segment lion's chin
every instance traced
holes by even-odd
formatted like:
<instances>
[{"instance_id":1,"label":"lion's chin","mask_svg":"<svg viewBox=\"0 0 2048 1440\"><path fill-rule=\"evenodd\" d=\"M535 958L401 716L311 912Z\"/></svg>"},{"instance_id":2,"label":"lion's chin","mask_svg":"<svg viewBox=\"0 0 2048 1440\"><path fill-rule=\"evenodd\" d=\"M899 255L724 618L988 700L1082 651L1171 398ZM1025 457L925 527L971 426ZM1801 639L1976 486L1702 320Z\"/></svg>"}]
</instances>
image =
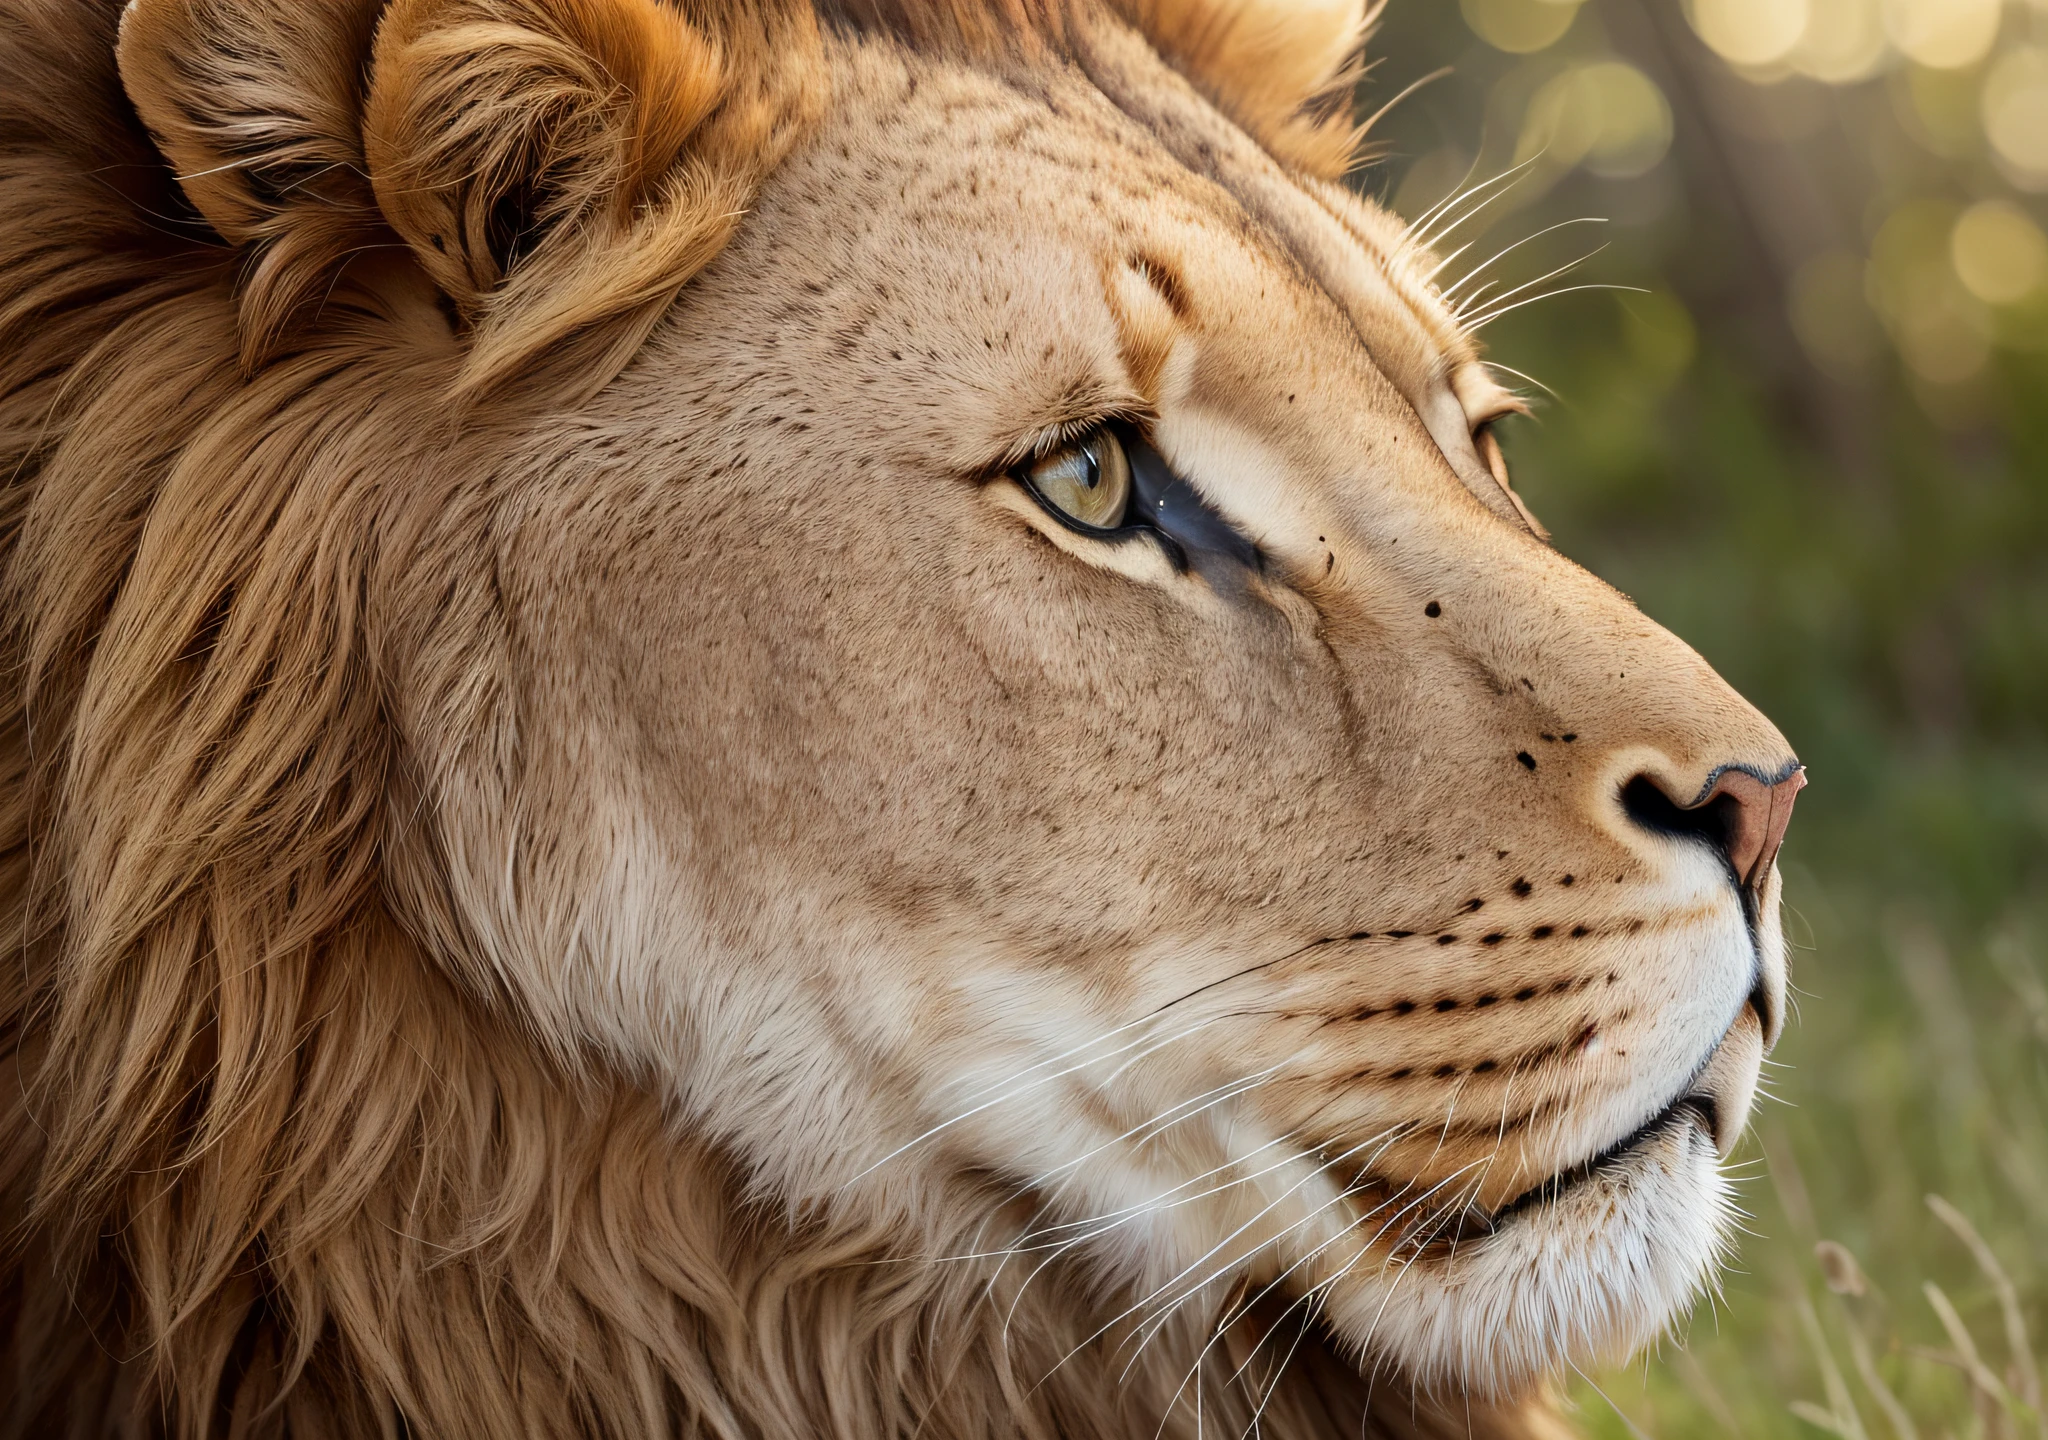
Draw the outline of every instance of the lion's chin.
<instances>
[{"instance_id":1,"label":"lion's chin","mask_svg":"<svg viewBox=\"0 0 2048 1440\"><path fill-rule=\"evenodd\" d=\"M1516 1203L1487 1236L1442 1252L1379 1266L1362 1264L1330 1294L1329 1320L1337 1334L1365 1357L1365 1364L1389 1363L1423 1386L1499 1398L1519 1393L1566 1362L1582 1366L1619 1359L1655 1340L1702 1292L1722 1255L1732 1219L1730 1189L1702 1114L1676 1105L1617 1153Z\"/></svg>"}]
</instances>

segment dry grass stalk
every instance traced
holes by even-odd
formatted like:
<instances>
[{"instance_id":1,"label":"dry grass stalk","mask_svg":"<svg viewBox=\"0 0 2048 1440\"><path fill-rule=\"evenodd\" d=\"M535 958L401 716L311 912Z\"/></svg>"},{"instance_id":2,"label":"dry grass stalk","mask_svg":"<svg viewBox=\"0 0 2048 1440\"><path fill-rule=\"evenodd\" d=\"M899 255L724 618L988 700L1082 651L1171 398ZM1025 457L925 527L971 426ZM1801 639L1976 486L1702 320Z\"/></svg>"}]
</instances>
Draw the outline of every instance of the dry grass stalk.
<instances>
[{"instance_id":1,"label":"dry grass stalk","mask_svg":"<svg viewBox=\"0 0 2048 1440\"><path fill-rule=\"evenodd\" d=\"M1796 1416L1847 1440L1869 1440L1844 1378L1834 1358L1817 1314L1802 1285L1800 1290L1798 1314L1819 1368L1828 1403L1827 1410L1802 1400L1793 1402L1790 1407Z\"/></svg>"},{"instance_id":2,"label":"dry grass stalk","mask_svg":"<svg viewBox=\"0 0 2048 1440\"><path fill-rule=\"evenodd\" d=\"M1929 1208L1965 1245L1993 1287L2001 1309L2012 1366L2021 1400L2031 1413L2038 1435L2048 1440L2048 1414L2043 1413L2040 1377L2015 1287L1993 1251L1968 1218L1940 1195L1930 1194L1925 1198Z\"/></svg>"}]
</instances>

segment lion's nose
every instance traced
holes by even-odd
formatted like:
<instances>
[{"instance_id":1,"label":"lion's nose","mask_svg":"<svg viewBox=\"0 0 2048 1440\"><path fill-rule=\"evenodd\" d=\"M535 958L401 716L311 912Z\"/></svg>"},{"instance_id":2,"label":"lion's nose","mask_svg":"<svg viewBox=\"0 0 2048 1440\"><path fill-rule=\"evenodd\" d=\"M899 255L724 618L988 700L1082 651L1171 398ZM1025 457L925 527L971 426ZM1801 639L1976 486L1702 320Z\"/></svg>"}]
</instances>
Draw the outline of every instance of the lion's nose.
<instances>
[{"instance_id":1,"label":"lion's nose","mask_svg":"<svg viewBox=\"0 0 2048 1440\"><path fill-rule=\"evenodd\" d=\"M1726 769L1700 805L1706 808L1720 807L1724 815L1723 847L1738 878L1746 888L1757 888L1775 861L1791 817L1796 796L1807 783L1805 768L1799 765L1775 782L1766 782L1743 770Z\"/></svg>"},{"instance_id":2,"label":"lion's nose","mask_svg":"<svg viewBox=\"0 0 2048 1440\"><path fill-rule=\"evenodd\" d=\"M1746 889L1757 890L1777 857L1799 791L1807 784L1805 768L1794 763L1774 781L1767 781L1744 769L1722 769L1703 794L1682 800L1672 797L1660 783L1648 774L1638 775L1623 788L1623 805L1637 822L1662 831L1704 835L1726 855L1739 882Z\"/></svg>"}]
</instances>

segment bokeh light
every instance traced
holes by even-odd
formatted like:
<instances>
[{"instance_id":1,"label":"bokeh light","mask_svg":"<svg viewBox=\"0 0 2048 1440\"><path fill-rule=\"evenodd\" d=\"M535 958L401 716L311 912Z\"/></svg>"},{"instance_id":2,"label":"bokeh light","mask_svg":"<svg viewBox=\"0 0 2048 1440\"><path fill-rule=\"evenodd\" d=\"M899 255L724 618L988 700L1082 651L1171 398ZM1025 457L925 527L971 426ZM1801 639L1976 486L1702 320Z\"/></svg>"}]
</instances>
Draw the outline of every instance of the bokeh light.
<instances>
[{"instance_id":1,"label":"bokeh light","mask_svg":"<svg viewBox=\"0 0 2048 1440\"><path fill-rule=\"evenodd\" d=\"M2048 189L2048 49L2028 46L2015 48L1998 59L1984 82L1982 116L1986 136L2014 182L2027 189Z\"/></svg>"},{"instance_id":2,"label":"bokeh light","mask_svg":"<svg viewBox=\"0 0 2048 1440\"><path fill-rule=\"evenodd\" d=\"M2013 305L2028 298L2048 281L2048 238L2024 211L2004 199L1976 203L1958 218L1951 235L1951 257L1960 281L1976 298L1992 305Z\"/></svg>"},{"instance_id":3,"label":"bokeh light","mask_svg":"<svg viewBox=\"0 0 2048 1440\"><path fill-rule=\"evenodd\" d=\"M1765 67L1783 61L1800 41L1807 28L1810 12L1808 0L1690 0L1687 9L1691 22L1707 45L1728 62L1747 67Z\"/></svg>"},{"instance_id":4,"label":"bokeh light","mask_svg":"<svg viewBox=\"0 0 2048 1440\"><path fill-rule=\"evenodd\" d=\"M1617 180L1642 175L1663 159L1672 141L1673 121L1669 105L1660 88L1637 68L1621 61L1606 61L1569 68L1543 84L1529 104L1516 147L1515 164L1536 160L1560 170L1583 164L1593 174Z\"/></svg>"},{"instance_id":5,"label":"bokeh light","mask_svg":"<svg viewBox=\"0 0 2048 1440\"><path fill-rule=\"evenodd\" d=\"M1990 357L1989 326L1980 301L1966 289L1951 262L1951 239L1958 215L1947 202L1922 198L1894 210L1873 240L1869 275L1871 299L1888 326L1903 359L1916 377L1938 387L1957 387L1979 376Z\"/></svg>"},{"instance_id":6,"label":"bokeh light","mask_svg":"<svg viewBox=\"0 0 2048 1440\"><path fill-rule=\"evenodd\" d=\"M1480 143L1427 146L1394 189L1396 205L1413 214L1467 179L1527 166L1500 212L1547 207L1552 192L1573 193L1574 175L1607 185L1588 212L1650 228L1679 221L1668 159L1689 121L1674 114L1674 98L1690 105L1695 157L1725 176L1714 204L1740 206L1777 269L1779 325L1814 369L1848 386L1875 385L1889 356L1927 416L1946 429L1982 423L1999 354L2048 347L2048 225L2032 196L2048 193L2048 0L1682 0L1683 25L1674 30L1655 7L1609 0L1459 0L1467 30L1501 57L1486 86L1486 135ZM1720 65L1678 62L1671 48L1682 40ZM1647 67L1629 53L1654 36L1662 58ZM1667 89L1674 81L1698 88L1679 98Z\"/></svg>"},{"instance_id":7,"label":"bokeh light","mask_svg":"<svg viewBox=\"0 0 2048 1440\"><path fill-rule=\"evenodd\" d=\"M1796 46L1785 59L1797 72L1832 85L1851 84L1873 76L1889 57L1889 47L1877 0L1811 0L1805 26Z\"/></svg>"},{"instance_id":8,"label":"bokeh light","mask_svg":"<svg viewBox=\"0 0 2048 1440\"><path fill-rule=\"evenodd\" d=\"M1544 50L1559 41L1571 27L1579 9L1579 0L1460 0L1461 12L1475 34L1498 50L1515 54L1526 54Z\"/></svg>"},{"instance_id":9,"label":"bokeh light","mask_svg":"<svg viewBox=\"0 0 2048 1440\"><path fill-rule=\"evenodd\" d=\"M2000 0L1884 0L1883 11L1886 33L1900 52L1912 61L1931 68L1952 69L1974 65L1985 57L1998 35L2002 9Z\"/></svg>"}]
</instances>

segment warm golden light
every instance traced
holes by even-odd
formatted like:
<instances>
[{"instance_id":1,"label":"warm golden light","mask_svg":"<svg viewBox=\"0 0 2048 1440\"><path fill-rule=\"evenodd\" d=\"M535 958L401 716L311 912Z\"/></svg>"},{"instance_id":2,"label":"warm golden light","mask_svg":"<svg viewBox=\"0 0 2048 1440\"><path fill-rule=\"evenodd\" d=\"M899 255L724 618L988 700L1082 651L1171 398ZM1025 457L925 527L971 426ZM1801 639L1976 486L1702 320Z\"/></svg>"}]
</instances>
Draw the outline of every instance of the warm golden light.
<instances>
[{"instance_id":1,"label":"warm golden light","mask_svg":"<svg viewBox=\"0 0 2048 1440\"><path fill-rule=\"evenodd\" d=\"M1460 0L1461 11L1470 29L1492 47L1509 53L1526 54L1543 50L1562 38L1577 16L1579 0Z\"/></svg>"},{"instance_id":2,"label":"warm golden light","mask_svg":"<svg viewBox=\"0 0 2048 1440\"><path fill-rule=\"evenodd\" d=\"M1602 178L1623 179L1643 174L1662 160L1671 143L1673 123L1669 104L1657 85L1635 67L1619 61L1606 61L1567 70L1546 82L1530 103L1517 143L1516 164L1539 157L1546 167L1562 171L1580 164Z\"/></svg>"},{"instance_id":3,"label":"warm golden light","mask_svg":"<svg viewBox=\"0 0 2048 1440\"><path fill-rule=\"evenodd\" d=\"M2021 46L2002 56L1986 78L1982 99L1982 115L1986 137L2017 183L2032 189L2048 189L2048 50Z\"/></svg>"},{"instance_id":4,"label":"warm golden light","mask_svg":"<svg viewBox=\"0 0 2048 1440\"><path fill-rule=\"evenodd\" d=\"M2000 0L1885 0L1883 11L1886 32L1900 52L1918 64L1937 69L1963 68L1983 59L1996 39L2002 15Z\"/></svg>"},{"instance_id":5,"label":"warm golden light","mask_svg":"<svg viewBox=\"0 0 2048 1440\"><path fill-rule=\"evenodd\" d=\"M1994 200L1976 204L1959 216L1951 235L1951 260L1964 286L1977 298L1993 305L2009 305L2025 299L2048 281L2048 238L2028 215L2010 202Z\"/></svg>"},{"instance_id":6,"label":"warm golden light","mask_svg":"<svg viewBox=\"0 0 2048 1440\"><path fill-rule=\"evenodd\" d=\"M1966 383L1983 370L1989 358L1988 318L1981 302L1964 288L1951 261L1951 238L1956 222L1954 208L1937 200L1914 200L1896 209L1873 240L1869 291L1907 366L1922 379L1940 387Z\"/></svg>"},{"instance_id":7,"label":"warm golden light","mask_svg":"<svg viewBox=\"0 0 2048 1440\"><path fill-rule=\"evenodd\" d=\"M1810 17L1810 0L1691 0L1686 9L1694 27L1708 46L1728 62L1747 67L1765 67L1783 62L1805 34Z\"/></svg>"},{"instance_id":8,"label":"warm golden light","mask_svg":"<svg viewBox=\"0 0 2048 1440\"><path fill-rule=\"evenodd\" d=\"M1810 13L1803 33L1787 60L1799 72L1832 85L1847 85L1867 79L1881 67L1890 52L1877 0L1809 0Z\"/></svg>"}]
</instances>

